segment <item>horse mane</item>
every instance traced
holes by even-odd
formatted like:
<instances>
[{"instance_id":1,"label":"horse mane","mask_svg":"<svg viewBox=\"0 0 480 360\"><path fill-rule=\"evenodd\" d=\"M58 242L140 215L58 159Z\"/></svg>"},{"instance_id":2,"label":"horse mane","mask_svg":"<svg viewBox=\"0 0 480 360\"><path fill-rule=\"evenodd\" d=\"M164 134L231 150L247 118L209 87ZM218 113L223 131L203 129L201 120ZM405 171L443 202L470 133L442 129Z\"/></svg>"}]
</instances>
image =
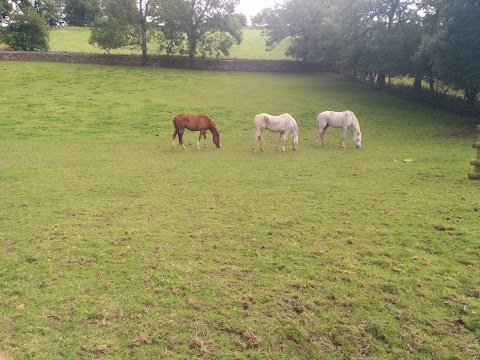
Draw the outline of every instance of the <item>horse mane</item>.
<instances>
[{"instance_id":1,"label":"horse mane","mask_svg":"<svg viewBox=\"0 0 480 360\"><path fill-rule=\"evenodd\" d=\"M213 134L218 135L219 133L218 134L218 129L216 125L212 119L207 116L208 120L209 118L210 124L209 129Z\"/></svg>"},{"instance_id":2,"label":"horse mane","mask_svg":"<svg viewBox=\"0 0 480 360\"><path fill-rule=\"evenodd\" d=\"M355 131L359 134L361 133L359 122L355 115L352 111L348 110L346 111L350 114L352 121L352 125Z\"/></svg>"}]
</instances>

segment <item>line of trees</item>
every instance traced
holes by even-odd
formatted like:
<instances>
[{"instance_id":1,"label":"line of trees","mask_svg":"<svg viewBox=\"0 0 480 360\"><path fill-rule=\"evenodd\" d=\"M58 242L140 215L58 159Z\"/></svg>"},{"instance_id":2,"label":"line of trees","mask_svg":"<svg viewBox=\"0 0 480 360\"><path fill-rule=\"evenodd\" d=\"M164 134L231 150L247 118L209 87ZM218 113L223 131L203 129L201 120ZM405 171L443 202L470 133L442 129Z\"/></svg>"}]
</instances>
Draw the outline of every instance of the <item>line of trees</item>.
<instances>
[{"instance_id":1,"label":"line of trees","mask_svg":"<svg viewBox=\"0 0 480 360\"><path fill-rule=\"evenodd\" d=\"M287 0L277 6L265 9L252 19L253 25L261 27L267 38L266 47L274 47L287 37L292 41L286 53L296 59L306 61L320 61L338 69L350 69L360 76L368 77L379 86L384 86L386 77L408 76L414 79L414 88L420 89L423 80L427 81L433 93L440 84L447 89L463 90L467 105L474 105L480 89L480 0Z\"/></svg>"},{"instance_id":2,"label":"line of trees","mask_svg":"<svg viewBox=\"0 0 480 360\"><path fill-rule=\"evenodd\" d=\"M0 40L15 50L48 50L48 25L90 26L92 30L89 42L107 51L122 47L139 47L142 52L142 59L146 63L148 46L153 44L168 54L178 54L187 55L191 58L198 56L228 54L232 44L242 42L242 27L246 25L247 20L245 15L234 13L239 0L0 0L0 22L8 26L0 28Z\"/></svg>"}]
</instances>

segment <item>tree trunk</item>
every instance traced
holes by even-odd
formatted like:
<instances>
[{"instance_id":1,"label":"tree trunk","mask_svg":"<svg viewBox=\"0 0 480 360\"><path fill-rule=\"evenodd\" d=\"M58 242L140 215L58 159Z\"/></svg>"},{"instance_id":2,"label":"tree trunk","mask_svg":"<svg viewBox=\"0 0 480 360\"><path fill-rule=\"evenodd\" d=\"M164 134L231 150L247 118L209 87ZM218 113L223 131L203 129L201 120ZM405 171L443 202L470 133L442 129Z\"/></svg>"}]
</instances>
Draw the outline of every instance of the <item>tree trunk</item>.
<instances>
[{"instance_id":1,"label":"tree trunk","mask_svg":"<svg viewBox=\"0 0 480 360\"><path fill-rule=\"evenodd\" d=\"M385 73L381 72L383 73L379 73L377 79L377 87L383 88L386 87L386 78Z\"/></svg>"},{"instance_id":2,"label":"tree trunk","mask_svg":"<svg viewBox=\"0 0 480 360\"><path fill-rule=\"evenodd\" d=\"M465 89L464 94L467 106L474 106L475 104L476 98L478 94L479 90L476 88L472 88L468 89Z\"/></svg>"},{"instance_id":3,"label":"tree trunk","mask_svg":"<svg viewBox=\"0 0 480 360\"><path fill-rule=\"evenodd\" d=\"M432 74L430 74L429 77L429 87L430 91L432 94L435 93L434 80L434 78Z\"/></svg>"},{"instance_id":4,"label":"tree trunk","mask_svg":"<svg viewBox=\"0 0 480 360\"><path fill-rule=\"evenodd\" d=\"M416 74L414 79L413 88L416 91L421 91L422 85L422 77L417 74Z\"/></svg>"},{"instance_id":5,"label":"tree trunk","mask_svg":"<svg viewBox=\"0 0 480 360\"><path fill-rule=\"evenodd\" d=\"M147 62L147 20L146 20L148 9L148 2L145 3L145 8L143 8L143 4L142 1L139 1L140 22L141 38L141 48L142 52L141 59L141 64L146 66Z\"/></svg>"},{"instance_id":6,"label":"tree trunk","mask_svg":"<svg viewBox=\"0 0 480 360\"><path fill-rule=\"evenodd\" d=\"M146 42L143 42L142 40L142 47L141 64L143 65L147 65L148 59L147 55L147 51Z\"/></svg>"},{"instance_id":7,"label":"tree trunk","mask_svg":"<svg viewBox=\"0 0 480 360\"><path fill-rule=\"evenodd\" d=\"M189 47L188 54L189 58L193 59L194 57L195 59L196 50L198 41L198 37L196 31L192 31L188 33L187 32L188 40L188 49Z\"/></svg>"}]
</instances>

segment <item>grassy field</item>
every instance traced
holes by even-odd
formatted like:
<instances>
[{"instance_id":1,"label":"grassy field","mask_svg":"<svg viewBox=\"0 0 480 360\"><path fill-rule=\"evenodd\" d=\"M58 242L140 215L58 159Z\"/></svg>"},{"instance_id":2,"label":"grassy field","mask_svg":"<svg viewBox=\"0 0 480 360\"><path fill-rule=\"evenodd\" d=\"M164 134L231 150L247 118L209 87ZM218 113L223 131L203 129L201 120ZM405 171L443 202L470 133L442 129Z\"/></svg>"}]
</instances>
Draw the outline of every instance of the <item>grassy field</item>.
<instances>
[{"instance_id":1,"label":"grassy field","mask_svg":"<svg viewBox=\"0 0 480 360\"><path fill-rule=\"evenodd\" d=\"M8 359L396 359L478 359L480 350L479 182L465 179L474 156L473 120L422 107L329 74L274 74L209 72L67 64L0 62L1 77L0 160L0 353ZM257 112L292 113L300 127L299 150L291 151L290 139L285 153L273 151L277 135L266 133L267 151L252 153L253 117ZM222 149L215 149L208 134L209 148L196 150L196 133L185 134L188 151L171 150L172 116L181 111L209 113L221 131ZM316 113L328 109L355 111L363 130L363 148L355 150L349 131L346 149L339 148L340 129L328 129L326 147L314 147Z\"/></svg>"},{"instance_id":2,"label":"grassy field","mask_svg":"<svg viewBox=\"0 0 480 360\"><path fill-rule=\"evenodd\" d=\"M231 48L229 58L242 58L276 60L283 60L287 59L285 54L287 47L287 41L282 42L280 45L271 51L265 51L265 39L261 34L260 30L251 28L247 28L243 30L243 40L241 44L235 45ZM88 53L103 53L103 50L88 43L90 32L88 28L60 28L50 30L50 38L49 43L50 47L50 51L60 51ZM140 49L134 49L124 48L122 49L113 50L109 53L118 54L140 54ZM158 55L159 51L153 43L149 45L149 55ZM0 43L0 50L2 46Z\"/></svg>"}]
</instances>

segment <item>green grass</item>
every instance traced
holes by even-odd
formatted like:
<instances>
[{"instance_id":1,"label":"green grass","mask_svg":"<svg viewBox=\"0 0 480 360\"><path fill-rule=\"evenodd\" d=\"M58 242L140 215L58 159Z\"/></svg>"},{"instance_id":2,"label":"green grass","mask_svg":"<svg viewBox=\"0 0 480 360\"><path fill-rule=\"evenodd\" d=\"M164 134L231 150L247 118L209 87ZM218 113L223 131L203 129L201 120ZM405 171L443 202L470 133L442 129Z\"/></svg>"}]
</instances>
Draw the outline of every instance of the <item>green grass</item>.
<instances>
[{"instance_id":1,"label":"green grass","mask_svg":"<svg viewBox=\"0 0 480 360\"><path fill-rule=\"evenodd\" d=\"M480 209L479 182L467 180L474 136L472 120L417 105L328 74L274 74L209 72L67 64L0 62L1 89L0 148L0 352L10 359L193 359L339 359L368 357L374 359L477 359L480 349L480 308L478 218ZM274 152L277 135L266 133L267 151L252 154L253 118L257 112L281 113L289 111L297 120L301 132L298 151ZM172 118L179 111L206 112L218 123L223 148L215 149L209 133L209 149L195 150L196 133L186 133L187 151L171 150ZM363 148L355 150L349 133L346 149L338 148L340 130L328 129L326 148L314 147L316 114L324 109L355 110L363 130Z\"/></svg>"},{"instance_id":2,"label":"green grass","mask_svg":"<svg viewBox=\"0 0 480 360\"><path fill-rule=\"evenodd\" d=\"M241 44L233 46L230 50L230 56L227 58L240 58L276 60L283 60L287 59L285 54L287 47L287 41L282 42L280 45L271 51L265 51L265 37L262 37L260 29L246 28L243 31L243 40ZM89 28L67 28L54 29L50 31L50 51L59 51L89 53L104 53L103 50L88 43L90 32ZM139 55L141 51L137 48L133 49L127 48L112 50L111 53L116 54L134 54ZM149 55L159 55L159 50L155 48L155 44L149 44Z\"/></svg>"}]
</instances>

